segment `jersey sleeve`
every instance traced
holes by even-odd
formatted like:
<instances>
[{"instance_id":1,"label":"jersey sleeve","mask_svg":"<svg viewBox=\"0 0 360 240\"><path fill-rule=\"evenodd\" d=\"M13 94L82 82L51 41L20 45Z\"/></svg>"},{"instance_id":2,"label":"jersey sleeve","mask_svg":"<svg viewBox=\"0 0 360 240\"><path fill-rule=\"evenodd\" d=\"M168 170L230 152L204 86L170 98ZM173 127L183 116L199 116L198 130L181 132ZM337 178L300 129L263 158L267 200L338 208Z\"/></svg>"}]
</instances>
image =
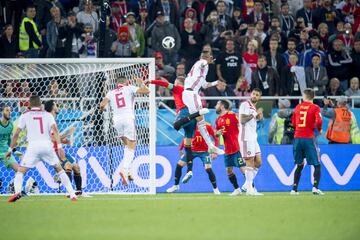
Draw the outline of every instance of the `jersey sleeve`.
<instances>
[{"instance_id":1,"label":"jersey sleeve","mask_svg":"<svg viewBox=\"0 0 360 240\"><path fill-rule=\"evenodd\" d=\"M25 116L26 115L22 114L19 119L18 126L17 127L21 129L24 129L26 126L25 120Z\"/></svg>"},{"instance_id":2,"label":"jersey sleeve","mask_svg":"<svg viewBox=\"0 0 360 240\"><path fill-rule=\"evenodd\" d=\"M130 88L129 88L132 94L135 95L137 91L139 88L140 87L134 86L130 86Z\"/></svg>"},{"instance_id":3,"label":"jersey sleeve","mask_svg":"<svg viewBox=\"0 0 360 240\"><path fill-rule=\"evenodd\" d=\"M240 105L239 114L250 114L248 113L249 111L248 104L249 103L245 102Z\"/></svg>"},{"instance_id":4,"label":"jersey sleeve","mask_svg":"<svg viewBox=\"0 0 360 240\"><path fill-rule=\"evenodd\" d=\"M184 90L185 89L181 86L175 86L175 84L171 91L176 94L179 94L183 92Z\"/></svg>"},{"instance_id":5,"label":"jersey sleeve","mask_svg":"<svg viewBox=\"0 0 360 240\"><path fill-rule=\"evenodd\" d=\"M51 126L55 124L56 126L56 122L54 117L49 113L48 115L47 113L47 117L49 121L50 129L51 127Z\"/></svg>"},{"instance_id":6,"label":"jersey sleeve","mask_svg":"<svg viewBox=\"0 0 360 240\"><path fill-rule=\"evenodd\" d=\"M234 122L237 126L239 124L239 120L235 113L233 113L231 114L232 118L231 121Z\"/></svg>"},{"instance_id":7,"label":"jersey sleeve","mask_svg":"<svg viewBox=\"0 0 360 240\"><path fill-rule=\"evenodd\" d=\"M319 131L323 130L322 129L322 118L321 114L320 109L317 105L315 108L315 124L316 124L315 126L318 130Z\"/></svg>"}]
</instances>

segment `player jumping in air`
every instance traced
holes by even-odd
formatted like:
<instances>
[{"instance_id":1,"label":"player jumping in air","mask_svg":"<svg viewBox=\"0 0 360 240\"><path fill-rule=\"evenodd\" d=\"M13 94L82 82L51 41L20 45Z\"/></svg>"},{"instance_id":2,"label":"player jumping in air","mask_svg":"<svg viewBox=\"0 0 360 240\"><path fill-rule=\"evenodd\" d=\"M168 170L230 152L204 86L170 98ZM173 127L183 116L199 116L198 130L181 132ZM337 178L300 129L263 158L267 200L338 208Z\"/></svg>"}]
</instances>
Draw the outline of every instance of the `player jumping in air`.
<instances>
[{"instance_id":1,"label":"player jumping in air","mask_svg":"<svg viewBox=\"0 0 360 240\"><path fill-rule=\"evenodd\" d=\"M65 159L61 161L61 164L66 173L70 180L71 182L72 178L72 171L74 174L74 180L76 188L76 190L75 194L78 195L87 196L89 196L84 193L83 195L82 188L82 178L80 172L80 168L78 164L76 162L70 155L66 154L65 155ZM51 100L44 102L44 109L48 112L56 119L57 116L59 112L58 107L55 101ZM60 135L60 140L62 144L68 144L71 142L66 138L72 135L75 129L74 128L70 128L70 129L66 134ZM57 151L58 147L55 141L53 140L54 144L54 148L57 153Z\"/></svg>"},{"instance_id":2,"label":"player jumping in air","mask_svg":"<svg viewBox=\"0 0 360 240\"><path fill-rule=\"evenodd\" d=\"M113 112L113 123L118 135L121 139L125 145L123 158L122 162L122 166L119 173L123 183L126 187L132 178L130 174L131 164L133 160L135 152L136 146L136 128L135 124L134 101L135 94L148 94L149 90L140 78L135 79L140 85L140 87L130 85L125 77L122 76L117 79L117 87L107 93L105 97L100 104L101 111L103 111L109 103Z\"/></svg>"},{"instance_id":3,"label":"player jumping in air","mask_svg":"<svg viewBox=\"0 0 360 240\"><path fill-rule=\"evenodd\" d=\"M194 136L195 131L196 127L196 122L195 118L201 115L203 115L209 112L208 108L203 108L193 114L189 115L189 111L183 101L182 96L184 89L184 78L178 77L175 81L175 85L168 82L159 80L151 80L150 83L158 86L165 87L170 90L173 94L175 104L176 108L176 115L174 125L178 122L185 118L187 119L185 124L181 124L178 128L174 126L175 129L178 130L182 127L184 130L185 136L183 142L184 142L185 154L187 166L187 173L184 177L182 181L185 183L191 179L193 174L192 173L192 163L193 157L191 147L191 143ZM181 172L183 165L177 164L175 172Z\"/></svg>"},{"instance_id":4,"label":"player jumping in air","mask_svg":"<svg viewBox=\"0 0 360 240\"><path fill-rule=\"evenodd\" d=\"M257 139L257 121L262 118L262 112L256 109L256 104L260 99L262 93L260 89L256 88L251 91L250 99L241 103L239 111L240 125L239 130L239 140L241 156L246 160L245 176L246 180L243 188L246 192L247 195L264 195L258 192L253 186L253 182L255 177L262 162L261 155L261 151Z\"/></svg>"},{"instance_id":5,"label":"player jumping in air","mask_svg":"<svg viewBox=\"0 0 360 240\"><path fill-rule=\"evenodd\" d=\"M52 138L51 133L53 133L53 138L58 145L58 153L62 159L65 159L65 154L62 148L60 141L59 133L53 116L49 113L41 110L41 101L39 96L30 96L30 110L23 113L20 117L18 127L14 135L9 148L6 154L6 158L10 157L20 133L23 129L27 129L27 134L28 146L15 175L14 183L15 189L15 194L7 202L14 202L23 197L21 193L24 176L28 169L34 167L39 161L43 161L54 167L55 171L57 172L62 183L70 194L70 199L75 202L77 199L75 192L65 172L61 166L59 159L53 148Z\"/></svg>"},{"instance_id":6,"label":"player jumping in air","mask_svg":"<svg viewBox=\"0 0 360 240\"><path fill-rule=\"evenodd\" d=\"M206 76L209 68L208 64L213 62L213 57L211 53L207 51L202 51L200 58L193 66L186 77L184 87L185 89L182 96L183 101L188 108L190 114L198 112L202 107L201 99L199 93L200 88L206 88L217 85L218 81L212 82L213 83L206 82ZM224 151L215 146L206 130L206 126L205 121L203 115L196 118L198 124L198 128L202 136L207 144L209 148L209 153L215 153L218 155L223 155Z\"/></svg>"},{"instance_id":7,"label":"player jumping in air","mask_svg":"<svg viewBox=\"0 0 360 240\"><path fill-rule=\"evenodd\" d=\"M322 134L322 119L319 106L313 104L314 92L312 89L305 89L302 96L304 102L297 105L292 116L292 124L295 128L293 151L295 163L297 167L294 174L294 181L293 188L291 191L291 195L298 195L298 186L302 171L304 167L304 159L305 157L308 165L313 165L315 169L314 174L314 182L312 190L312 193L316 195L321 195L325 194L318 188L321 173L320 162L320 157L315 137L314 131L317 129L320 135Z\"/></svg>"},{"instance_id":8,"label":"player jumping in air","mask_svg":"<svg viewBox=\"0 0 360 240\"><path fill-rule=\"evenodd\" d=\"M193 159L192 160L198 157L200 158L203 164L208 175L210 181L213 187L213 192L217 195L221 193L217 187L216 178L214 173L212 169L212 159L216 159L217 155L213 153L210 155L208 151L208 147L206 143L201 135L199 130L197 128L194 137L191 144L192 152ZM187 159L183 156L182 156L181 160L178 161L177 166L181 166L176 168L175 175L175 184L171 187L167 189L167 192L170 193L178 191L180 189L179 185L179 181L181 177L181 171L183 166L187 163ZM210 124L206 123L206 128L209 133L213 138L217 147L219 143L218 138L214 134L214 130ZM183 141L180 147L180 152L184 145ZM184 180L183 183L187 183Z\"/></svg>"},{"instance_id":9,"label":"player jumping in air","mask_svg":"<svg viewBox=\"0 0 360 240\"><path fill-rule=\"evenodd\" d=\"M233 167L239 168L242 173L244 173L246 164L241 156L240 152L240 148L238 139L239 131L239 121L235 113L231 111L231 103L226 100L220 100L215 107L216 113L220 115L215 122L216 130L217 130L215 135L218 136L222 135L224 140L225 153L224 158L225 165L227 174L230 181L234 187L234 191L229 195L236 196L241 194L241 190L239 187L236 176L233 171Z\"/></svg>"}]
</instances>

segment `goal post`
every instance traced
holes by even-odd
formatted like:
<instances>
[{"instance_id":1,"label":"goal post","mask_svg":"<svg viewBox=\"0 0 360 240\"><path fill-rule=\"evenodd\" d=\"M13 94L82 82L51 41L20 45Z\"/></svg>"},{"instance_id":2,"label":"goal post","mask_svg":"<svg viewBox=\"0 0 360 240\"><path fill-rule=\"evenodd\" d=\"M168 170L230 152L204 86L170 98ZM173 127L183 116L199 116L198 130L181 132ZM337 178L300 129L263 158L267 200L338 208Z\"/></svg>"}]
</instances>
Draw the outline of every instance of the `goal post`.
<instances>
[{"instance_id":1,"label":"goal post","mask_svg":"<svg viewBox=\"0 0 360 240\"><path fill-rule=\"evenodd\" d=\"M146 80L155 79L155 62L153 58L111 58L103 59L96 58L92 59L0 59L0 82L3 87L0 90L0 104L12 107L12 119L15 129L19 115L28 108L28 98L33 94L39 95L43 101L53 100L57 103L59 110L56 120L61 134L68 135L63 146L67 155L74 159L80 167L83 191L91 193L97 193L156 194L156 165L155 161L156 139L156 116L155 89L154 85L149 85L150 95L137 95L134 100L134 106L137 140L137 145L131 171L134 180L127 188L121 183L119 173L122 162L124 147L113 126L110 105L103 113L99 109L99 103L108 91L116 88L116 79L121 76L125 77L132 85L138 85L134 78ZM36 181L41 194L64 192L65 188L53 180L54 170L46 164L40 162L25 175L25 182ZM14 177L14 172L0 163L0 194L11 193L11 183ZM27 144L23 132L18 142L19 150L24 153ZM19 162L21 158L14 157Z\"/></svg>"}]
</instances>

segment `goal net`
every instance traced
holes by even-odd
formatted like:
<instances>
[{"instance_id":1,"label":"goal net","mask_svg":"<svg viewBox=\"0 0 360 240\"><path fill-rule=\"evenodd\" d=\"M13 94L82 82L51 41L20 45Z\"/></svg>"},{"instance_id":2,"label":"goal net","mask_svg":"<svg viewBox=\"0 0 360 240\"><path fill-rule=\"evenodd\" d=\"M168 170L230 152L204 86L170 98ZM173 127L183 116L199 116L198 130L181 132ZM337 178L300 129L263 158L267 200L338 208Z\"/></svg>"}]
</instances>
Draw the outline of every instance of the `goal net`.
<instances>
[{"instance_id":1,"label":"goal net","mask_svg":"<svg viewBox=\"0 0 360 240\"><path fill-rule=\"evenodd\" d=\"M12 111L11 118L15 131L19 117L28 107L28 98L33 94L39 95L43 101L54 100L57 104L59 111L56 119L61 135L68 135L63 145L65 153L75 160L80 168L83 192L92 193L155 193L155 165L153 161L155 156L155 101L154 90L148 95L140 95L135 97L135 108L137 145L131 169L131 174L134 180L127 187L122 184L119 174L124 152L124 146L117 134L112 122L112 114L109 105L105 112L100 111L99 104L108 91L116 88L116 78L123 76L133 85L139 84L134 78L149 79L154 79L155 66L153 59L46 59L0 60L0 79L1 83L0 92L1 105L11 106ZM55 171L45 163L39 162L35 167L26 173L23 187L28 191L38 191L42 194L65 192L65 188L54 179ZM0 165L0 188L1 194L11 194L13 190L12 182L15 174L13 170L5 167L2 161ZM27 144L25 137L26 133L22 131L18 143L19 152L25 153ZM19 153L15 158L18 162L22 161ZM72 181L75 189L75 184L72 175ZM32 183L36 181L37 187Z\"/></svg>"}]
</instances>

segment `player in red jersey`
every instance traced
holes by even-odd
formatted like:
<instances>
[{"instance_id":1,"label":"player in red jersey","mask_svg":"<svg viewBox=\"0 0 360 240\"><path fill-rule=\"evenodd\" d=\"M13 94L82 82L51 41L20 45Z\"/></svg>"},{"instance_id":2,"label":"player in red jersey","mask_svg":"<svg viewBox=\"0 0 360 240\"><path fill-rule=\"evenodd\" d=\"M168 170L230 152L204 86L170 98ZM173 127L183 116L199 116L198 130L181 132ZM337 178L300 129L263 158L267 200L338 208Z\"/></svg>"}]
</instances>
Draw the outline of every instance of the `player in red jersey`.
<instances>
[{"instance_id":1,"label":"player in red jersey","mask_svg":"<svg viewBox=\"0 0 360 240\"><path fill-rule=\"evenodd\" d=\"M241 190L238 185L236 175L234 174L233 167L239 168L242 173L244 173L246 164L242 157L240 153L240 148L238 139L239 131L239 120L234 112L230 111L231 107L231 103L226 100L220 100L215 107L216 113L220 115L215 122L216 130L217 130L215 135L218 136L222 135L224 140L225 153L224 158L225 165L227 174L230 181L234 187L234 191L229 195L236 196L241 194Z\"/></svg>"},{"instance_id":2,"label":"player in red jersey","mask_svg":"<svg viewBox=\"0 0 360 240\"><path fill-rule=\"evenodd\" d=\"M318 187L321 173L320 169L320 157L315 137L315 130L318 129L320 136L322 133L322 119L319 106L313 104L314 95L314 91L309 88L304 90L302 98L304 102L297 105L293 114L292 119L292 124L295 128L293 151L295 163L297 167L295 171L293 188L291 192L292 195L298 195L298 185L301 175L302 170L304 167L304 159L305 157L308 165L313 165L315 169L314 174L314 182L312 190L313 194L318 195L323 195L323 193Z\"/></svg>"},{"instance_id":3,"label":"player in red jersey","mask_svg":"<svg viewBox=\"0 0 360 240\"><path fill-rule=\"evenodd\" d=\"M204 115L210 111L206 108L200 109L199 111L189 115L189 111L182 99L182 95L184 90L184 82L185 78L179 77L175 80L175 84L172 84L166 81L158 80L152 80L148 83L154 84L158 86L165 87L170 90L173 94L177 114L174 123L174 127L177 131L182 127L184 130L185 135L184 140L185 155L188 169L187 168L187 173L184 178L182 182L186 182L191 179L192 175L192 160L193 158L191 149L191 145L192 139L194 135L196 127L196 122L195 118L201 115ZM181 172L182 167L178 164L176 168L175 172Z\"/></svg>"},{"instance_id":4,"label":"player in red jersey","mask_svg":"<svg viewBox=\"0 0 360 240\"><path fill-rule=\"evenodd\" d=\"M216 159L217 155L213 153L210 155L208 151L208 146L197 127L195 134L191 144L193 156L192 160L198 157L200 158L202 162L209 177L209 179L213 187L214 194L218 195L220 192L217 187L215 174L212 170L212 159ZM182 153L182 158L178 161L177 166L181 166L181 168L176 168L175 175L175 184L171 187L166 190L169 193L175 192L179 190L179 181L181 177L181 170L184 165L187 164L187 160ZM206 128L209 134L215 141L215 146L219 147L219 142L218 138L214 135L214 130L210 124L206 122ZM184 140L180 147L180 151L182 151L184 144ZM181 181L185 184L187 182Z\"/></svg>"}]
</instances>

